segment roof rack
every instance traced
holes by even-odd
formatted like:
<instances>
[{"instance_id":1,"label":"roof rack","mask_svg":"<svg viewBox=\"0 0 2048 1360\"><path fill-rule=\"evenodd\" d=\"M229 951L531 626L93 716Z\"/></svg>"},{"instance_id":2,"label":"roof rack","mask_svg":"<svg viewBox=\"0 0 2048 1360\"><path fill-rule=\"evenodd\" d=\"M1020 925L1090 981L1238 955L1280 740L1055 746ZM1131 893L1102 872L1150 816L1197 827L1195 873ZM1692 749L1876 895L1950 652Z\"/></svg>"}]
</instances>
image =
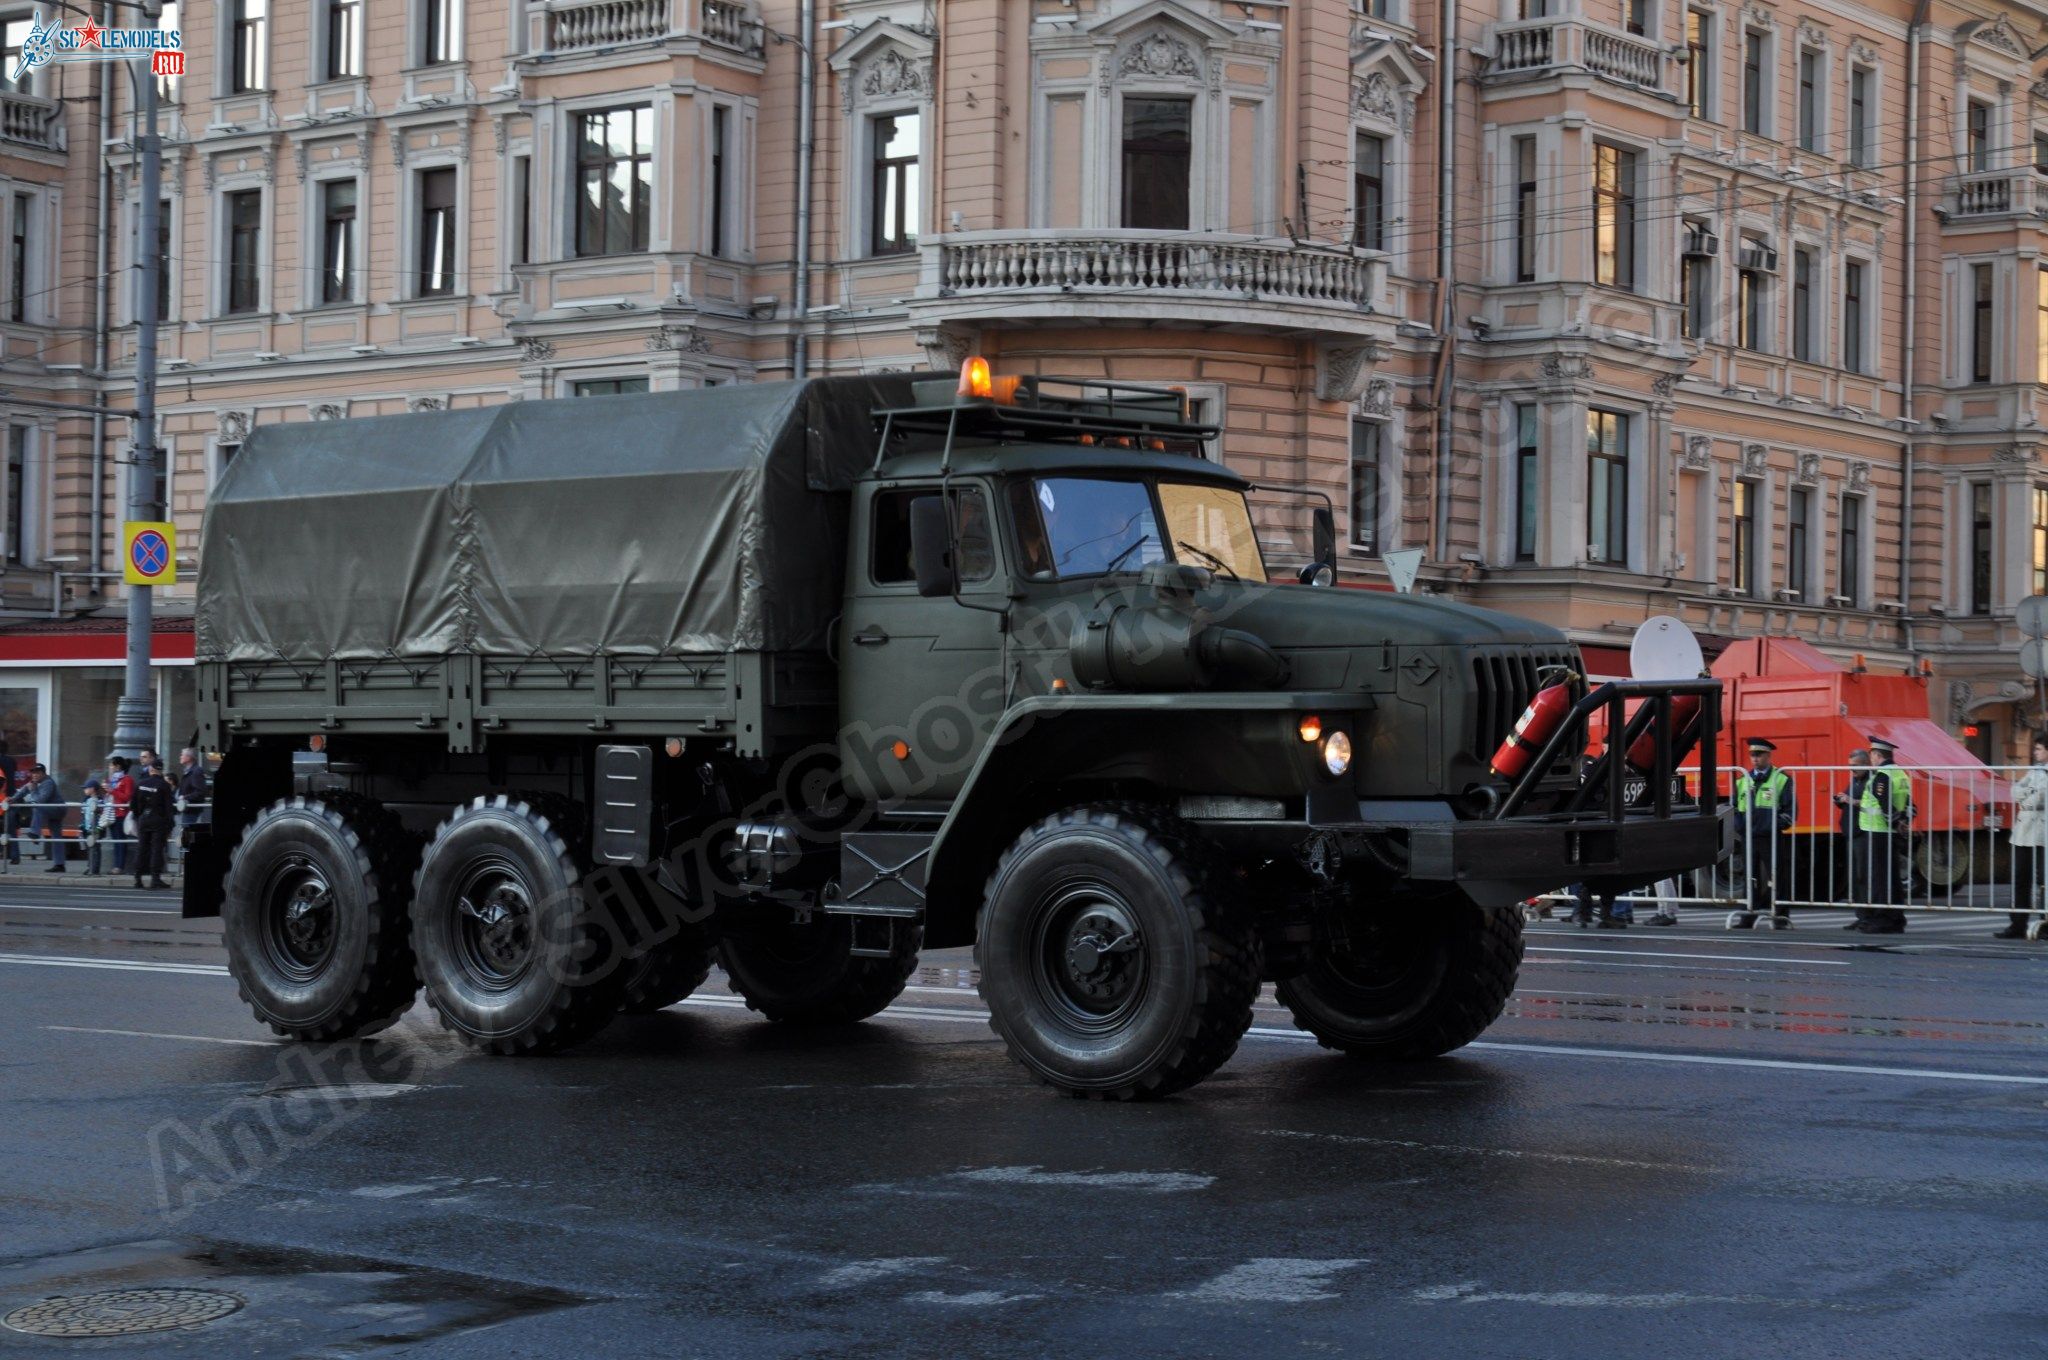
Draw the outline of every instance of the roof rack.
<instances>
[{"instance_id":1,"label":"roof rack","mask_svg":"<svg viewBox=\"0 0 2048 1360\"><path fill-rule=\"evenodd\" d=\"M881 431L874 468L879 471L896 436L918 433L944 436L941 470L948 468L955 440L963 437L1001 442L1032 440L1108 445L1201 455L1203 444L1219 435L1219 426L1189 421L1187 393L1182 388L1046 375L1020 375L1001 397L960 397L950 377L913 384L914 406L876 411Z\"/></svg>"}]
</instances>

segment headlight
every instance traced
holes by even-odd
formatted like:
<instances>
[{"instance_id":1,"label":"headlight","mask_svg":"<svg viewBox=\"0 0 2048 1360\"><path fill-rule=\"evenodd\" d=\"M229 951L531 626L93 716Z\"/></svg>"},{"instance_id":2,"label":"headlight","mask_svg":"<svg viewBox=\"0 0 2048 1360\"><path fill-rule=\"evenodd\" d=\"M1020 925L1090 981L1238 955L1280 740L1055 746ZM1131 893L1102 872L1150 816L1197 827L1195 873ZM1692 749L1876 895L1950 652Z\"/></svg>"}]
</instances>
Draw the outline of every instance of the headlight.
<instances>
[{"instance_id":1,"label":"headlight","mask_svg":"<svg viewBox=\"0 0 2048 1360\"><path fill-rule=\"evenodd\" d=\"M1324 740L1321 747L1324 766L1332 776L1341 776L1347 772L1352 762L1352 744L1347 734L1341 731L1333 731Z\"/></svg>"}]
</instances>

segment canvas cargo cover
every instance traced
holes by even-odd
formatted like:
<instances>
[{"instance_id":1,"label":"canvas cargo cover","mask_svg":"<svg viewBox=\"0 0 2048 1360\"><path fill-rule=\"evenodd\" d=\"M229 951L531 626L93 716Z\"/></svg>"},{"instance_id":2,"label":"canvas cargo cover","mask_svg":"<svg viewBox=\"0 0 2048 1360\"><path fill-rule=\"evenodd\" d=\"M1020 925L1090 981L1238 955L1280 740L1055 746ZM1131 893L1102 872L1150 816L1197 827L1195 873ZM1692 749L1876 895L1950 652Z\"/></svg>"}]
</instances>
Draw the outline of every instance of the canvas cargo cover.
<instances>
[{"instance_id":1,"label":"canvas cargo cover","mask_svg":"<svg viewBox=\"0 0 2048 1360\"><path fill-rule=\"evenodd\" d=\"M737 385L687 392L519 402L489 408L258 427L224 473L210 500L202 537L196 627L199 659L235 661L424 657L466 652L501 655L646 655L819 648L839 607L846 540L846 492L875 456L874 409L909 403L909 378L881 376Z\"/></svg>"}]
</instances>

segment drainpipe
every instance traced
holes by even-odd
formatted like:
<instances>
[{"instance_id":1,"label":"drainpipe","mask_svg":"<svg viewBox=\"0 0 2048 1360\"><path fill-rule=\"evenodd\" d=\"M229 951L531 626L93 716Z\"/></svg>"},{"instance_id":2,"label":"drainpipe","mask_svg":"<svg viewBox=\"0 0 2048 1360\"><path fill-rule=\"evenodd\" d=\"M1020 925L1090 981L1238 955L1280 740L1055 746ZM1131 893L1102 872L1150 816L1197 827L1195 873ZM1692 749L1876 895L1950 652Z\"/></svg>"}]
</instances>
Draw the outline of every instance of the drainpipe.
<instances>
[{"instance_id":1,"label":"drainpipe","mask_svg":"<svg viewBox=\"0 0 2048 1360\"><path fill-rule=\"evenodd\" d=\"M1436 494L1435 557L1448 559L1451 491L1452 443L1450 412L1455 399L1455 293L1452 280L1454 243L1450 219L1455 183L1453 120L1455 104L1455 40L1458 11L1457 0L1440 0L1439 22L1437 151L1439 163L1437 202L1437 260L1440 335L1438 365L1436 428Z\"/></svg>"},{"instance_id":2,"label":"drainpipe","mask_svg":"<svg viewBox=\"0 0 2048 1360\"><path fill-rule=\"evenodd\" d=\"M797 45L802 61L799 79L798 121L799 125L796 194L793 308L795 313L792 376L800 380L808 376L808 318L810 310L810 291L815 103L815 65L813 45L816 34L815 0L802 0L800 7L800 38Z\"/></svg>"},{"instance_id":3,"label":"drainpipe","mask_svg":"<svg viewBox=\"0 0 2048 1360\"><path fill-rule=\"evenodd\" d=\"M1902 413L1908 423L1902 446L1902 529L1899 560L1902 634L1910 658L1916 651L1911 611L1911 575L1914 528L1916 443L1915 406L1915 353L1917 322L1917 250L1921 128L1920 100L1921 42L1932 0L1919 0L1908 35L1907 74L1907 141L1904 196L1904 309L1901 357Z\"/></svg>"},{"instance_id":4,"label":"drainpipe","mask_svg":"<svg viewBox=\"0 0 2048 1360\"><path fill-rule=\"evenodd\" d=\"M109 356L110 289L108 280L112 251L112 206L113 170L106 149L112 133L114 62L100 62L98 71L97 118L98 201L96 210L93 356L92 365L95 385L92 433L90 544L86 557L92 595L103 593L98 573L104 571L107 414L104 385ZM117 22L111 2L103 7L105 27Z\"/></svg>"}]
</instances>

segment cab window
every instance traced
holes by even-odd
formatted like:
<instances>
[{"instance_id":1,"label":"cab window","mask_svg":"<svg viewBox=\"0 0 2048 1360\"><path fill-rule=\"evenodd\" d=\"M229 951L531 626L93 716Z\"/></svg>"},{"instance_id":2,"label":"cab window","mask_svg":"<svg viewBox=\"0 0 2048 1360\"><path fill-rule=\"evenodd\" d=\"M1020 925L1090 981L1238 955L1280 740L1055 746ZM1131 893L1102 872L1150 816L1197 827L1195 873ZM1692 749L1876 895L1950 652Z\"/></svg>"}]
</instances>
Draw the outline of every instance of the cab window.
<instances>
[{"instance_id":1,"label":"cab window","mask_svg":"<svg viewBox=\"0 0 2048 1360\"><path fill-rule=\"evenodd\" d=\"M875 498L871 542L871 575L874 583L888 585L914 581L910 531L911 506L914 501L939 494L935 487L894 489L878 493ZM960 579L964 582L985 581L994 574L994 558L987 501L978 488L961 488L950 492L956 510L956 542Z\"/></svg>"},{"instance_id":2,"label":"cab window","mask_svg":"<svg viewBox=\"0 0 2048 1360\"><path fill-rule=\"evenodd\" d=\"M1167 558L1156 523L1151 492L1145 482L1078 477L1049 477L1011 484L1012 510L1019 542L1021 573L1039 580L1131 571Z\"/></svg>"}]
</instances>

